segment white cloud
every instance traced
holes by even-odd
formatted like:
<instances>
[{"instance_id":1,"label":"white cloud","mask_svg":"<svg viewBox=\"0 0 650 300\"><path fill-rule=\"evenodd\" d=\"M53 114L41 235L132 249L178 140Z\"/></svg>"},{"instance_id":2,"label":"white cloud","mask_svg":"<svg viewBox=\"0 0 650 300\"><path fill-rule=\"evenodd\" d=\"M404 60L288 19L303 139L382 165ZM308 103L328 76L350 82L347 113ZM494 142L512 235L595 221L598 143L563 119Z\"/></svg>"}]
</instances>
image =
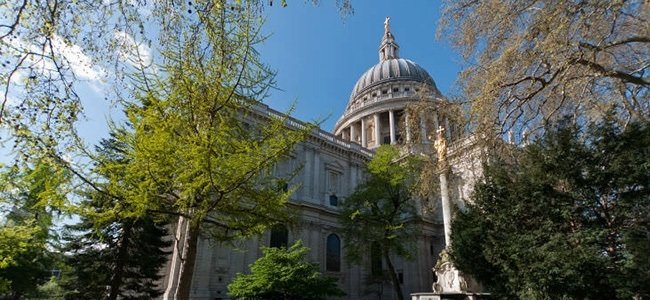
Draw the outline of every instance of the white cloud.
<instances>
[{"instance_id":1,"label":"white cloud","mask_svg":"<svg viewBox=\"0 0 650 300\"><path fill-rule=\"evenodd\" d=\"M92 59L85 54L80 46L71 43L67 43L59 36L55 35L52 39L52 45L55 51L64 57L68 62L73 72L78 78L95 81L101 80L102 76L105 72L102 68L93 65Z\"/></svg>"},{"instance_id":2,"label":"white cloud","mask_svg":"<svg viewBox=\"0 0 650 300\"><path fill-rule=\"evenodd\" d=\"M124 61L135 67L146 66L150 65L152 61L152 56L150 48L142 42L137 42L133 37L133 36L125 32L116 30L114 33L114 37L119 44L117 48L118 49L120 58Z\"/></svg>"},{"instance_id":3,"label":"white cloud","mask_svg":"<svg viewBox=\"0 0 650 300\"><path fill-rule=\"evenodd\" d=\"M54 52L65 60L67 65L79 80L80 79L100 82L106 70L95 65L90 57L84 53L82 48L75 44L66 41L58 35L54 35L51 39L52 47ZM10 52L19 54L22 53L40 53L44 50L40 46L31 41L27 41L22 39L14 39L9 40ZM57 69L51 59L36 55L31 55L26 59L25 63L32 66L32 69L37 72L44 73ZM23 71L15 74L13 80L19 82L27 75Z\"/></svg>"}]
</instances>

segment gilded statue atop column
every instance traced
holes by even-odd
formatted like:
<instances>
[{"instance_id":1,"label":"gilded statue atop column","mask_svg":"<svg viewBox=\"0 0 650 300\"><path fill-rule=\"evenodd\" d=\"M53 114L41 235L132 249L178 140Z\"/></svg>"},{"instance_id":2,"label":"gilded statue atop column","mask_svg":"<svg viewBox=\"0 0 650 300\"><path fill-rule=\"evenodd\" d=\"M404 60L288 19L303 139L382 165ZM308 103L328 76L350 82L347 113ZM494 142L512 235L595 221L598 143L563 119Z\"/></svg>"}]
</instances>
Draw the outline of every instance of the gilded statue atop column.
<instances>
[{"instance_id":1,"label":"gilded statue atop column","mask_svg":"<svg viewBox=\"0 0 650 300\"><path fill-rule=\"evenodd\" d=\"M446 140L444 136L444 128L440 125L437 130L437 134L436 139L434 143L434 146L437 152L438 162L442 164L446 163L447 149Z\"/></svg>"}]
</instances>

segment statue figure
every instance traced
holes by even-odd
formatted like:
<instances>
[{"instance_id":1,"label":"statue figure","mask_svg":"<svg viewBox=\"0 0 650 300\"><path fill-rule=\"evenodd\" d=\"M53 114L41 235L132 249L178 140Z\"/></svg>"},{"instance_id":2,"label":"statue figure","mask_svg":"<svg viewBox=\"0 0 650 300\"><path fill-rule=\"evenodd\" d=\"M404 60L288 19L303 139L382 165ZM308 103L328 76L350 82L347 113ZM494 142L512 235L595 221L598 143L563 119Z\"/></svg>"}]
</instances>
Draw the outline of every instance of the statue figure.
<instances>
[{"instance_id":1,"label":"statue figure","mask_svg":"<svg viewBox=\"0 0 650 300\"><path fill-rule=\"evenodd\" d=\"M385 19L384 23L385 33L386 33L390 32L390 17L387 16Z\"/></svg>"},{"instance_id":2,"label":"statue figure","mask_svg":"<svg viewBox=\"0 0 650 300\"><path fill-rule=\"evenodd\" d=\"M444 130L445 129L441 126L440 125L437 131L437 136L435 141L434 146L437 152L438 157L438 161L441 163L446 163L447 148L446 144L446 140L443 134Z\"/></svg>"},{"instance_id":3,"label":"statue figure","mask_svg":"<svg viewBox=\"0 0 650 300\"><path fill-rule=\"evenodd\" d=\"M432 288L435 293L454 292L470 291L475 292L481 290L480 285L470 277L466 277L463 273L456 269L450 259L449 254L445 248L440 254L440 256L436 264L432 270L436 274L437 281L433 283Z\"/></svg>"}]
</instances>

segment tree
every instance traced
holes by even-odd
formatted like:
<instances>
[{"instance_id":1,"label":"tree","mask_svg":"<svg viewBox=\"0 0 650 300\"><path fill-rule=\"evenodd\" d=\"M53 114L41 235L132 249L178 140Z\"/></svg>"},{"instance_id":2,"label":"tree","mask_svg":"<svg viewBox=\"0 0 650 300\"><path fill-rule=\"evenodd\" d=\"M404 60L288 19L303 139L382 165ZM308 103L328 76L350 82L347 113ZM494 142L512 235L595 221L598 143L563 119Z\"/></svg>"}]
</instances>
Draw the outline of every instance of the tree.
<instances>
[{"instance_id":1,"label":"tree","mask_svg":"<svg viewBox=\"0 0 650 300\"><path fill-rule=\"evenodd\" d=\"M0 225L0 251L8 256L3 256L0 267L0 281L3 288L0 292L9 292L11 299L19 299L24 296L34 295L39 285L46 282L50 277L52 267L55 261L50 245L57 238L50 232L54 218L58 213L57 209L65 196L69 177L66 171L54 167L48 159L37 159L31 164L17 165L4 170L0 177L0 207L7 210L3 215L3 221Z\"/></svg>"},{"instance_id":2,"label":"tree","mask_svg":"<svg viewBox=\"0 0 650 300\"><path fill-rule=\"evenodd\" d=\"M189 298L199 232L206 237L224 240L246 237L263 232L265 228L289 216L283 206L290 193L277 190L276 180L269 175L269 169L307 135L312 126L289 125L288 117L259 110L262 100L273 85L273 73L261 62L253 46L260 41L260 15L266 1L203 1L157 2L146 4L117 1L97 4L63 0L33 3L26 0L9 10L9 24L0 44L15 60L10 61L3 83L10 83L17 69L29 72L28 83L24 86L29 96L10 103L7 89L3 100L2 125L9 125L12 135L24 154L38 153L69 169L81 183L114 200L115 209L109 210L121 218L139 218L146 215L179 217L189 223L178 294L178 298ZM63 153L80 153L92 161L96 158L79 141L73 124L83 108L74 88L74 68L66 63L65 51L52 46L57 39L67 46L89 45L89 54L100 62L115 56L101 56L103 48L124 59L119 63L118 78L126 78L117 99L125 108L134 132L127 155L130 159L121 179L102 184L102 180L74 162L65 159ZM40 44L36 53L30 51L32 44L16 48L7 39L17 38L23 43L25 37ZM138 182L135 189L125 190L118 185L122 182ZM160 51L155 60L146 58L143 52ZM114 46L116 35L126 49ZM33 20L25 15L43 16ZM111 28L109 34L101 28Z\"/></svg>"},{"instance_id":3,"label":"tree","mask_svg":"<svg viewBox=\"0 0 650 300\"><path fill-rule=\"evenodd\" d=\"M3 1L0 13L0 51L2 58L0 65L0 125L16 143L16 147L24 149L43 148L55 149L60 153L68 153L73 149L80 152L78 141L77 122L83 119L85 105L98 103L99 99L82 99L83 94L79 92L85 83L101 81L108 85L107 92L113 85L118 95L105 94L106 105L115 103L120 97L120 91L128 90L131 83L130 76L136 67L151 68L157 58L157 52L163 52L174 43L168 36L174 33L176 22L184 22L203 13L205 7L233 9L243 2L259 10L272 5L275 1L257 0L137 1L121 0L99 1L51 0L47 1L31 0ZM341 15L352 14L352 8L348 0L336 0ZM286 6L288 1L282 0L279 4ZM314 5L320 1L313 0Z\"/></svg>"},{"instance_id":4,"label":"tree","mask_svg":"<svg viewBox=\"0 0 650 300\"><path fill-rule=\"evenodd\" d=\"M495 159L486 167L483 181L477 185L473 199L466 212L459 212L452 226L452 257L458 268L473 275L499 298L544 299L630 299L634 297L645 299L650 293L650 257L647 250L650 246L650 171L650 126L646 123L632 123L624 130L617 126L615 117L607 117L605 123L590 126L588 132L581 132L576 123L548 129L543 139L519 151L519 155L514 163Z\"/></svg>"},{"instance_id":5,"label":"tree","mask_svg":"<svg viewBox=\"0 0 650 300\"><path fill-rule=\"evenodd\" d=\"M417 217L412 197L417 163L416 159L410 156L400 157L400 149L391 146L383 145L377 149L374 158L367 164L368 177L366 182L359 185L353 193L342 202L339 220L342 226L342 234L345 241L345 252L350 261L357 263L365 262L363 259L367 257L367 253L379 250L381 258L388 268L388 273L398 299L403 299L399 280L391 258L396 255L405 258L411 258L411 251L414 247L416 232L415 222ZM369 266L372 262L367 262Z\"/></svg>"},{"instance_id":6,"label":"tree","mask_svg":"<svg viewBox=\"0 0 650 300\"><path fill-rule=\"evenodd\" d=\"M330 277L324 277L320 272L317 264L306 262L305 259L310 250L302 245L299 239L295 244L288 248L262 247L263 256L250 265L251 274L238 273L234 279L228 286L228 294L237 299L267 299L271 300L278 299L325 299L329 297L346 295L337 285L337 279Z\"/></svg>"},{"instance_id":7,"label":"tree","mask_svg":"<svg viewBox=\"0 0 650 300\"><path fill-rule=\"evenodd\" d=\"M275 190L275 180L269 176L267 170L309 132L310 126L289 126L288 117L257 111L273 82L273 72L261 63L253 46L263 38L259 36L261 13L267 1L214 0L153 2L113 1L102 2L65 0L39 1L24 0L7 4L0 26L0 51L7 60L3 62L0 81L5 89L0 105L0 125L7 129L22 160L34 154L45 156L74 174L81 185L88 186L117 203L113 211L121 218L139 218L147 214L180 217L190 223L178 297L188 299L199 232L206 236L223 240L252 236L286 216L283 206L289 194ZM113 100L125 108L135 132L125 179L104 184L78 162L65 159L78 154L91 162L94 158L77 133L75 124L83 112L83 104L77 91L79 79L95 79L105 76L119 87ZM126 193L111 183L139 181L137 188ZM338 1L343 9L348 1Z\"/></svg>"},{"instance_id":8,"label":"tree","mask_svg":"<svg viewBox=\"0 0 650 300\"><path fill-rule=\"evenodd\" d=\"M0 262L0 274L5 275L0 278L0 293L12 292L12 280L2 271L6 268L12 267L19 263L20 257L28 252L33 247L30 243L31 236L38 232L38 228L31 225L33 224L21 225L14 225L8 226L5 224L0 229L0 255L2 258Z\"/></svg>"},{"instance_id":9,"label":"tree","mask_svg":"<svg viewBox=\"0 0 650 300\"><path fill-rule=\"evenodd\" d=\"M106 225L100 230L92 228L97 224L93 224L87 219L71 228L79 231L84 230L88 233L76 237L65 247L70 253L66 260L71 269L69 273L65 275L71 277L63 283L63 288L67 290L66 299L151 299L161 295L162 291L158 289L158 281L161 277L160 271L167 259L167 253L162 250L170 244L162 239L166 231L149 217L135 220L118 220Z\"/></svg>"},{"instance_id":10,"label":"tree","mask_svg":"<svg viewBox=\"0 0 650 300\"><path fill-rule=\"evenodd\" d=\"M36 87L47 94L32 93L12 109L3 111L2 124L10 124L13 138L31 152L46 155L75 174L81 183L114 200L115 209L110 209L121 219L138 218L148 215L181 217L190 223L187 239L188 249L184 256L178 298L188 298L199 234L223 240L250 236L261 232L288 214L283 208L289 194L277 190L275 180L269 176L268 169L309 132L310 126L289 127L288 117L257 111L273 82L273 72L261 63L253 46L264 37L259 36L260 14L265 1L202 1L154 3L149 7L116 1L107 4L77 3L73 1L56 0L43 4L24 1L15 7L16 21L7 27L12 36L25 34L38 43L42 42L47 55L43 59L55 64L54 79L47 77L45 83L30 82L27 87ZM101 185L102 179L66 160L62 154L70 144L60 144L59 134L75 138L74 122L81 109L80 101L74 92L74 72L61 74L72 69L56 64L57 59L66 61L51 45L57 37L58 30L68 34L62 41L73 45L86 44L113 51L110 43L102 44L106 33L100 28L114 28L128 42L128 66L121 74L128 74L119 103L124 105L134 131L127 155L130 159L120 179ZM147 61L140 52L153 49L138 41L148 41L141 8L151 8L151 21L159 30L151 35L159 37L160 59ZM5 80L9 82L16 68L40 67L49 64L22 65L23 61L38 55L23 49L11 49L19 63L8 62L12 67ZM44 22L26 20L23 14L43 15ZM123 182L138 183L135 189L124 189L118 185ZM82 147L73 149L86 155L90 152ZM89 26L115 23L119 26ZM37 76L45 72L40 68L36 69ZM117 8L118 16L113 15L112 8ZM66 30L82 31L72 35ZM10 43L3 39L3 47ZM37 104L28 99L39 99ZM6 92L3 107L8 100Z\"/></svg>"},{"instance_id":11,"label":"tree","mask_svg":"<svg viewBox=\"0 0 650 300\"><path fill-rule=\"evenodd\" d=\"M120 204L117 196L124 198L127 190L136 188L136 183L125 181L123 172L130 159L127 155L129 132L124 129L115 129L109 139L102 140L97 148L100 157L94 172L106 179L103 185L111 185L102 189L113 191L114 198L90 188L82 194L86 199L79 205L82 212L80 223L67 226L67 230L71 231L64 252L68 254L67 261L71 270L67 276L71 277L63 283L63 287L68 291L67 298L74 299L149 299L158 297L163 293L157 289L157 281L162 277L160 273L169 253L163 251L172 244L165 239L167 232L161 219L156 221L152 216L127 217L114 210L119 207L125 210L130 209ZM97 272L97 270L106 270L106 272Z\"/></svg>"},{"instance_id":12,"label":"tree","mask_svg":"<svg viewBox=\"0 0 650 300\"><path fill-rule=\"evenodd\" d=\"M259 8L251 2L232 3L227 7L209 1L192 4L197 15L179 15L172 18L174 34L168 36L170 48L163 52L159 73L153 74L144 69L137 78L133 97L127 105L127 116L134 129L129 162L124 174L128 182L137 182L137 188L132 190L124 197L125 213L136 215L152 214L177 217L185 230L183 240L184 246L179 283L176 297L185 299L189 298L199 236L220 241L249 237L261 233L267 228L290 217L285 205L291 192L278 189L278 181L270 172L272 166L287 155L299 141L304 139L313 127L289 122L288 116L266 110L260 102L273 84L273 73L261 63L253 47L260 39Z\"/></svg>"},{"instance_id":13,"label":"tree","mask_svg":"<svg viewBox=\"0 0 650 300\"><path fill-rule=\"evenodd\" d=\"M615 106L618 112L619 124L623 125L631 120L648 120L650 116L650 3L642 0L612 2L607 0L589 1L552 1L536 0L482 1L465 0L461 1L445 1L439 36L449 37L467 60L468 66L461 74L459 80L464 98L468 101L474 128L482 135L489 137L501 137L511 131L515 141L522 142L541 135L547 122L561 119L565 115L574 115L583 122L597 121L603 118L611 106Z\"/></svg>"}]
</instances>

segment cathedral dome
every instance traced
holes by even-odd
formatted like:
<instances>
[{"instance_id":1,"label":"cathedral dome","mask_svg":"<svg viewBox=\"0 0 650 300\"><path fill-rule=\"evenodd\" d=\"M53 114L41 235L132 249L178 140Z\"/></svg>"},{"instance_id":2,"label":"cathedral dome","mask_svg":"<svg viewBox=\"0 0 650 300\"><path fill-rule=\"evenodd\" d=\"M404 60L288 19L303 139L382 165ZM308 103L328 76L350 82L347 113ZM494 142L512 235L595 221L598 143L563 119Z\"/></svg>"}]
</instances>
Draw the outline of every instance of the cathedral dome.
<instances>
[{"instance_id":1,"label":"cathedral dome","mask_svg":"<svg viewBox=\"0 0 650 300\"><path fill-rule=\"evenodd\" d=\"M389 17L384 24L384 32L379 49L379 62L363 73L354 86L345 110L335 125L333 133L339 138L357 143L370 149L374 149L383 144L396 144L410 141L412 137L409 130L404 131L407 122L405 114L407 107L422 100L433 101L445 101L428 72L413 61L399 57L399 47L390 29ZM444 121L436 122L435 128ZM424 132L421 137L427 138Z\"/></svg>"},{"instance_id":2,"label":"cathedral dome","mask_svg":"<svg viewBox=\"0 0 650 300\"><path fill-rule=\"evenodd\" d=\"M350 110L356 99L365 92L384 83L394 83L398 81L411 81L428 85L437 91L433 80L426 70L417 64L410 60L402 58L389 58L381 61L369 69L359 78L352 91L346 110Z\"/></svg>"}]
</instances>

